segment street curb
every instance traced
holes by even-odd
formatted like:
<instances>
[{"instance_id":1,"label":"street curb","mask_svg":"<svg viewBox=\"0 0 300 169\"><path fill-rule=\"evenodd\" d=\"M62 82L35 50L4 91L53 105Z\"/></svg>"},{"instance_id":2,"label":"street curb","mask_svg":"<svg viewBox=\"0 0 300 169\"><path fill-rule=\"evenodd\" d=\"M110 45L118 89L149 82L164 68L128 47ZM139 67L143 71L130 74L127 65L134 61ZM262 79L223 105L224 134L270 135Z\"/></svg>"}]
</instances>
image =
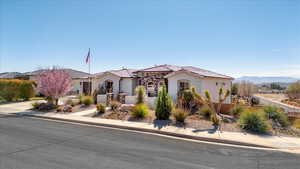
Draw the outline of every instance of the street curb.
<instances>
[{"instance_id":1,"label":"street curb","mask_svg":"<svg viewBox=\"0 0 300 169\"><path fill-rule=\"evenodd\" d=\"M79 123L84 124L97 126L104 127L114 128L123 129L142 132L151 133L169 136L180 138L189 139L200 141L201 141L226 144L238 146L243 146L261 148L266 148L277 149L277 148L255 144L249 143L239 142L237 141L227 140L212 138L198 136L194 136L183 134L176 133L158 130L149 129L134 127L124 126L112 124L100 123L82 121L78 120L68 119L64 119L55 117L43 116L29 114L25 114L21 116L25 116L39 118L53 120L65 122Z\"/></svg>"}]
</instances>

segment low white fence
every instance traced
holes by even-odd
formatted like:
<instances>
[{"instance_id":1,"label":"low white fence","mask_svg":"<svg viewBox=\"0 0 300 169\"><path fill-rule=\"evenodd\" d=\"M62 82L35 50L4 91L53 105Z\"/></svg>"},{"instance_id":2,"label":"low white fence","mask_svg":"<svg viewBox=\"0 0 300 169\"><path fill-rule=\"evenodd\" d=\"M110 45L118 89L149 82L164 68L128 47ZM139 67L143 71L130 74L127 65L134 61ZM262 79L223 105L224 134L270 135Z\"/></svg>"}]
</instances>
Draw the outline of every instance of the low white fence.
<instances>
[{"instance_id":1,"label":"low white fence","mask_svg":"<svg viewBox=\"0 0 300 169\"><path fill-rule=\"evenodd\" d=\"M294 107L296 106L291 106L284 104L283 103L272 100L259 96L253 96L259 99L260 103L261 104L265 105L274 106L280 107L286 111L287 112L300 112L300 108Z\"/></svg>"},{"instance_id":2,"label":"low white fence","mask_svg":"<svg viewBox=\"0 0 300 169\"><path fill-rule=\"evenodd\" d=\"M155 106L156 101L157 97L146 97L146 99L145 99L148 106L154 108Z\"/></svg>"},{"instance_id":3,"label":"low white fence","mask_svg":"<svg viewBox=\"0 0 300 169\"><path fill-rule=\"evenodd\" d=\"M145 100L147 105L153 108L155 107L156 98L158 97L146 97ZM136 96L125 96L125 104L135 104L136 102ZM106 104L107 98L107 96L105 95L97 95L97 102L99 103Z\"/></svg>"},{"instance_id":4,"label":"low white fence","mask_svg":"<svg viewBox=\"0 0 300 169\"><path fill-rule=\"evenodd\" d=\"M146 97L145 100L146 104L150 107L154 108L155 106L156 98L158 97ZM126 96L125 99L125 104L135 104L136 102L137 97L135 96Z\"/></svg>"},{"instance_id":5,"label":"low white fence","mask_svg":"<svg viewBox=\"0 0 300 169\"><path fill-rule=\"evenodd\" d=\"M107 96L105 95L97 95L97 103L99 103L106 104L107 98Z\"/></svg>"},{"instance_id":6,"label":"low white fence","mask_svg":"<svg viewBox=\"0 0 300 169\"><path fill-rule=\"evenodd\" d=\"M135 104L136 102L136 96L125 96L125 104Z\"/></svg>"}]
</instances>

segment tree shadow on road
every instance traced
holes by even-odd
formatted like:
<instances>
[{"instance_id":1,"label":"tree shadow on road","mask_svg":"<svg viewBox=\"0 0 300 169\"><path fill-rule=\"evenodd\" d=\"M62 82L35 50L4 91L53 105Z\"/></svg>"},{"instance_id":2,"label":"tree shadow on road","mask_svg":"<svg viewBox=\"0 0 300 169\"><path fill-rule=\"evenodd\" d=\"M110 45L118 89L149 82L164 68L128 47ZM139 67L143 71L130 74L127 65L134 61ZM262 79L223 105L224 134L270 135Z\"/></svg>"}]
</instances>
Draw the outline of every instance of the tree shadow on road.
<instances>
[{"instance_id":1,"label":"tree shadow on road","mask_svg":"<svg viewBox=\"0 0 300 169\"><path fill-rule=\"evenodd\" d=\"M217 130L219 128L214 126L213 128L209 129L197 129L192 131L192 132L197 133L202 132L206 132L210 134L214 134Z\"/></svg>"},{"instance_id":2,"label":"tree shadow on road","mask_svg":"<svg viewBox=\"0 0 300 169\"><path fill-rule=\"evenodd\" d=\"M162 128L168 126L170 126L172 122L171 120L154 120L153 123L155 128L161 129Z\"/></svg>"}]
</instances>

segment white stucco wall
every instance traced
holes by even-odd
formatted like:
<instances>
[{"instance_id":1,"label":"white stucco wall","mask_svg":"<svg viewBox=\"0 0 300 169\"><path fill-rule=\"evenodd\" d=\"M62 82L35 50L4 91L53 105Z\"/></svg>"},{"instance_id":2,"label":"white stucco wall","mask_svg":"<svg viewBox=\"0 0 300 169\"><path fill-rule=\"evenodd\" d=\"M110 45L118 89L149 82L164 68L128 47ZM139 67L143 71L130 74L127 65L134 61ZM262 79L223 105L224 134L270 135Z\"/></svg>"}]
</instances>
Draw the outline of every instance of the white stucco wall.
<instances>
[{"instance_id":1,"label":"white stucco wall","mask_svg":"<svg viewBox=\"0 0 300 169\"><path fill-rule=\"evenodd\" d=\"M108 74L100 77L93 78L92 83L92 91L94 91L94 90L99 88L100 85L105 84L103 83L107 80L109 80L113 81L113 92L116 96L119 92L119 85L120 77L117 76L112 74Z\"/></svg>"},{"instance_id":2,"label":"white stucco wall","mask_svg":"<svg viewBox=\"0 0 300 169\"><path fill-rule=\"evenodd\" d=\"M82 86L80 84L81 81L84 81L81 79L72 79L72 87L71 91L74 92L74 95L77 91L78 89L80 95L82 92ZM29 80L37 81L37 76L29 76Z\"/></svg>"},{"instance_id":3,"label":"white stucco wall","mask_svg":"<svg viewBox=\"0 0 300 169\"><path fill-rule=\"evenodd\" d=\"M227 79L215 78L202 78L183 72L174 75L168 78L168 90L169 94L173 99L175 101L177 96L178 88L178 81L182 80L186 80L189 81L191 86L195 86L197 91L198 92L202 94L204 97L204 93L207 89L210 92L212 99L214 102L218 101L218 91L220 87L223 87L224 91L225 92L228 88L230 91L231 87L231 80ZM225 102L226 103L231 103L231 99L229 96ZM218 83L218 85L215 84ZM225 85L222 84L224 83Z\"/></svg>"},{"instance_id":4,"label":"white stucco wall","mask_svg":"<svg viewBox=\"0 0 300 169\"><path fill-rule=\"evenodd\" d=\"M120 92L128 93L127 94L128 96L132 96L133 94L133 79L131 78L122 78L120 81Z\"/></svg>"},{"instance_id":5,"label":"white stucco wall","mask_svg":"<svg viewBox=\"0 0 300 169\"><path fill-rule=\"evenodd\" d=\"M107 96L105 95L97 95L97 103L106 104L107 98Z\"/></svg>"},{"instance_id":6,"label":"white stucco wall","mask_svg":"<svg viewBox=\"0 0 300 169\"><path fill-rule=\"evenodd\" d=\"M179 73L168 78L168 92L169 94L173 99L175 101L177 97L178 87L178 81L182 80L186 80L189 81L191 86L195 86L197 91L197 92L201 93L202 85L202 83L201 79L195 76L191 75L188 74L183 72L184 73Z\"/></svg>"},{"instance_id":7,"label":"white stucco wall","mask_svg":"<svg viewBox=\"0 0 300 169\"><path fill-rule=\"evenodd\" d=\"M79 79L73 79L72 82L72 91L75 92L79 91L79 94L83 93L82 92L82 88L80 84L81 80Z\"/></svg>"},{"instance_id":8,"label":"white stucco wall","mask_svg":"<svg viewBox=\"0 0 300 169\"><path fill-rule=\"evenodd\" d=\"M204 94L205 90L208 90L210 92L212 99L214 102L218 101L218 94L219 88L221 88L222 86L224 93L225 93L227 89L231 90L231 80L227 79L213 78L206 78L202 79L202 92L200 93ZM226 99L225 103L231 103L231 98L230 96ZM215 84L218 83L218 85Z\"/></svg>"},{"instance_id":9,"label":"white stucco wall","mask_svg":"<svg viewBox=\"0 0 300 169\"><path fill-rule=\"evenodd\" d=\"M147 97L145 98L145 102L150 108L154 108L155 106L156 101L157 97ZM136 94L135 96L126 96L125 99L125 104L136 104L137 98Z\"/></svg>"}]
</instances>

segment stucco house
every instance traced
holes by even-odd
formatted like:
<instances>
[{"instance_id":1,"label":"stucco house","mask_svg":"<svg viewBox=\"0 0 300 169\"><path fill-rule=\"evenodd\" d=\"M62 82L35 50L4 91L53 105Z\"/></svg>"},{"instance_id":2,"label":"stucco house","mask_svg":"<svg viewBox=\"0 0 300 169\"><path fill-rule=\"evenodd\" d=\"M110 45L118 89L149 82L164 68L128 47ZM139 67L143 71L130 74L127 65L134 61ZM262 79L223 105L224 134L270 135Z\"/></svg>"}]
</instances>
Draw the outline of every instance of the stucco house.
<instances>
[{"instance_id":1,"label":"stucco house","mask_svg":"<svg viewBox=\"0 0 300 169\"><path fill-rule=\"evenodd\" d=\"M88 94L89 86L87 80L85 80L92 76L88 73L72 69L63 69L69 74L72 79L73 84L72 85L73 87L70 93L71 94L79 94L84 93ZM43 71L43 69L39 69L39 70L24 73L18 76L18 78L29 80L33 80L35 81L37 80L37 76Z\"/></svg>"},{"instance_id":2,"label":"stucco house","mask_svg":"<svg viewBox=\"0 0 300 169\"><path fill-rule=\"evenodd\" d=\"M145 86L147 94L149 98L157 96L159 88L164 84L167 86L168 94L172 97L174 101L177 99L177 95L179 91L187 89L191 87L191 86L195 86L197 91L202 94L207 90L211 93L213 101L217 101L218 97L218 89L222 87L222 88L227 89L231 89L233 78L225 75L202 69L196 67L188 66L162 65L152 67L138 70L130 69L125 69L115 70L98 73L93 75L92 80L92 91L96 90L101 91L101 94L105 94L109 93L114 95L116 97L121 94L129 96L133 96L135 88L140 85ZM232 98L228 98L225 102L230 103Z\"/></svg>"}]
</instances>

